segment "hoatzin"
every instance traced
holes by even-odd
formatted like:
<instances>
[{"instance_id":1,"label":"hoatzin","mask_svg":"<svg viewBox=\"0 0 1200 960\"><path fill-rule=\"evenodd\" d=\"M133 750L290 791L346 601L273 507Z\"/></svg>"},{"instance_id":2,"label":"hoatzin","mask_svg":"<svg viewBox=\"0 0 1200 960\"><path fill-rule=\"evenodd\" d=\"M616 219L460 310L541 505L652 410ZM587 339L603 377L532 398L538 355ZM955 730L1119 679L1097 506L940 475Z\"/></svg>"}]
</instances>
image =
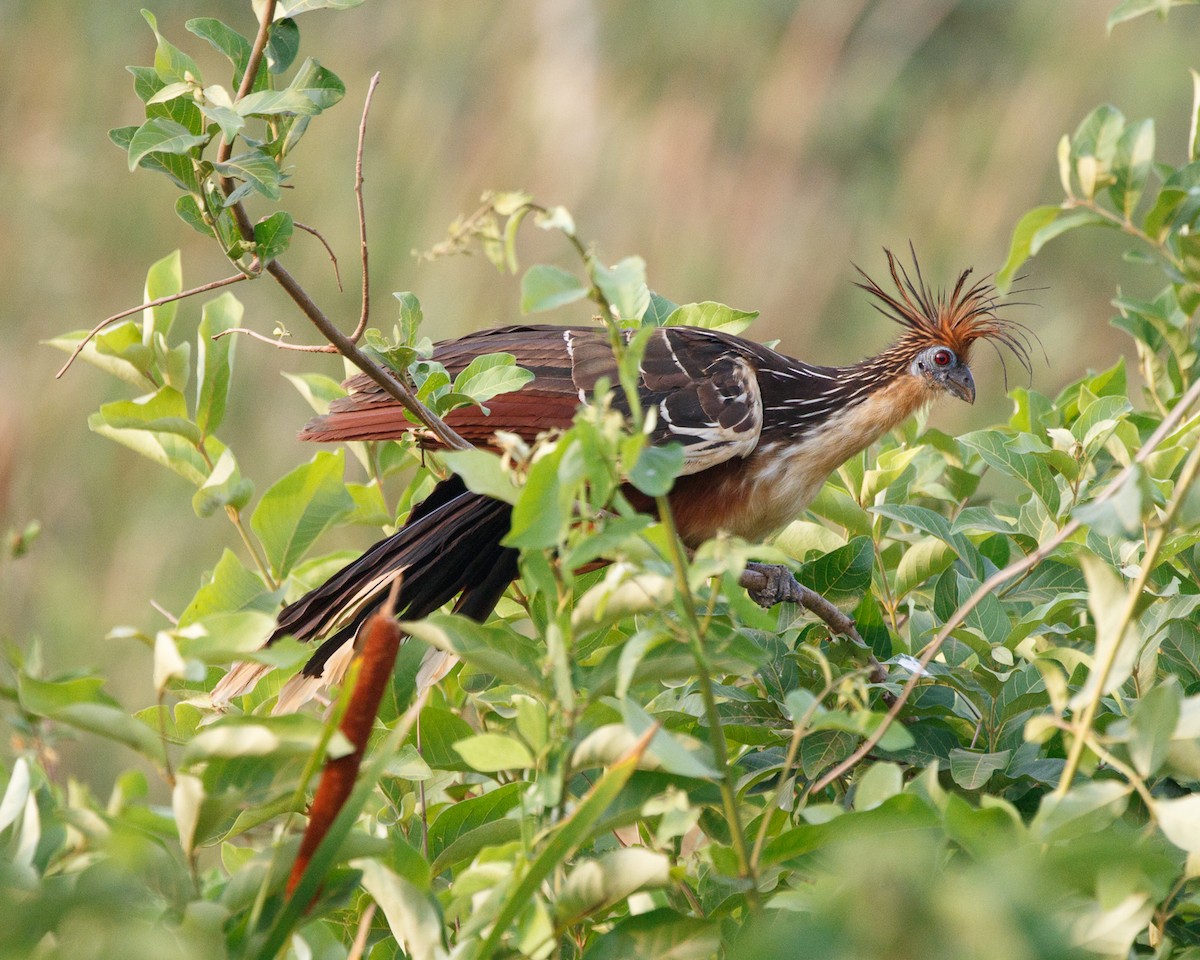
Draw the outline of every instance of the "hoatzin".
<instances>
[{"instance_id":1,"label":"hoatzin","mask_svg":"<svg viewBox=\"0 0 1200 960\"><path fill-rule=\"evenodd\" d=\"M814 366L735 335L703 328L662 326L651 336L641 364L639 390L642 408L658 414L651 442L682 444L685 464L668 497L681 539L691 548L723 531L755 542L772 535L804 511L832 470L944 393L972 403L976 390L968 359L973 342L982 338L1007 346L1026 369L1030 366L1024 325L998 315L997 291L985 280L967 284L972 271L963 271L950 293L931 291L914 260L912 275L886 250L894 291L889 292L858 270L876 309L905 328L901 336L881 354L844 367ZM457 596L456 611L480 621L488 616L517 573L517 551L501 544L510 525L510 505L468 490L457 477L443 481L412 512L404 526L282 611L268 643L288 634L302 640L326 638L302 670L281 692L277 709L291 709L345 667L358 629L386 597L393 579L404 574L395 611L407 620L425 617ZM479 355L506 351L535 376L524 388L488 400L489 414L478 407L458 408L445 419L465 440L488 446L499 429L531 441L544 431L568 427L601 378L619 382L607 331L598 327L516 325L487 330L435 345L433 355L453 377ZM364 374L347 381L348 394L304 427L299 438L314 441L364 441L396 438L418 430L397 402ZM245 662L234 667L213 692L214 704L247 691L268 668Z\"/></svg>"}]
</instances>

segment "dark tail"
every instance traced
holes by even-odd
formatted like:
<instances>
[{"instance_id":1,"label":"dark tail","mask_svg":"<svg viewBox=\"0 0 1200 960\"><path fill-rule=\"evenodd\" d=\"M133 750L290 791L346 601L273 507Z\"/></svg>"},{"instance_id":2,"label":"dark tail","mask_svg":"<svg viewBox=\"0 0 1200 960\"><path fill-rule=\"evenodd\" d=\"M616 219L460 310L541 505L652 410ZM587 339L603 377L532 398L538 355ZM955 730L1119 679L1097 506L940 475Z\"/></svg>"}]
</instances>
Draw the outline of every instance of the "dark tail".
<instances>
[{"instance_id":1,"label":"dark tail","mask_svg":"<svg viewBox=\"0 0 1200 960\"><path fill-rule=\"evenodd\" d=\"M428 498L416 507L403 527L333 575L326 582L283 609L267 645L288 634L304 641L326 637L302 670L301 677L320 678L331 656L354 638L360 626L382 605L397 574L403 577L396 608L397 617L416 619L429 615L458 595L456 611L479 621L487 617L517 574L517 550L500 545L510 528L511 507L504 502L468 491L458 477L440 482ZM263 671L248 663L242 673L236 666L213 692L214 703L247 691Z\"/></svg>"}]
</instances>

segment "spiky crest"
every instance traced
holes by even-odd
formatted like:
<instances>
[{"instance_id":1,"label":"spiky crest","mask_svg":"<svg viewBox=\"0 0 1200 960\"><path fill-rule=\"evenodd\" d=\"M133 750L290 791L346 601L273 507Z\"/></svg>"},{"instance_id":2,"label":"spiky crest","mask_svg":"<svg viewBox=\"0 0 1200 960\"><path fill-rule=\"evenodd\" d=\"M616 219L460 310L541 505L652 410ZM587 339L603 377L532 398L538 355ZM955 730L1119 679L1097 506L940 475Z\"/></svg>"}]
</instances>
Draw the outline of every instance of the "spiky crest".
<instances>
[{"instance_id":1,"label":"spiky crest","mask_svg":"<svg viewBox=\"0 0 1200 960\"><path fill-rule=\"evenodd\" d=\"M872 304L880 313L907 329L905 333L886 353L898 358L910 358L928 346L947 345L966 362L974 342L981 339L1007 347L1026 371L1031 373L1030 342L1037 337L1023 324L999 315L1000 308L1014 304L1003 302L988 276L967 285L973 269L963 270L949 295L941 288L935 294L924 279L911 242L912 275L888 248L884 249L896 293L891 293L884 289L859 267L854 265L865 282L855 284L873 296L877 302Z\"/></svg>"}]
</instances>

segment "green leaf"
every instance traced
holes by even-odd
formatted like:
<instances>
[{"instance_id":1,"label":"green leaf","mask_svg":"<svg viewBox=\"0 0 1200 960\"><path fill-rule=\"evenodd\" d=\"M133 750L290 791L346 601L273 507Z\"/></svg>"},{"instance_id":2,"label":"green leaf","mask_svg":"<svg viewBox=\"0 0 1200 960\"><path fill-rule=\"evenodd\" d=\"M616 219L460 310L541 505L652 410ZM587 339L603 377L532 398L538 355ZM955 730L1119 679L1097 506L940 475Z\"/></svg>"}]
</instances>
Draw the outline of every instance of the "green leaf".
<instances>
[{"instance_id":1,"label":"green leaf","mask_svg":"<svg viewBox=\"0 0 1200 960\"><path fill-rule=\"evenodd\" d=\"M1080 560L1088 585L1088 604L1096 629L1096 641L1092 667L1082 688L1072 697L1070 704L1073 709L1077 709L1094 697L1106 695L1118 689L1129 679L1136 663L1140 637L1136 616L1125 620L1125 613L1130 600L1128 590L1123 581L1109 565L1091 553L1080 553ZM1112 664L1102 678L1097 668L1104 663Z\"/></svg>"},{"instance_id":2,"label":"green leaf","mask_svg":"<svg viewBox=\"0 0 1200 960\"><path fill-rule=\"evenodd\" d=\"M144 122L134 133L128 145L128 162L130 171L135 170L148 155L157 153L182 155L207 142L210 137L206 134L194 134L184 126L172 120L159 117L152 117Z\"/></svg>"},{"instance_id":3,"label":"green leaf","mask_svg":"<svg viewBox=\"0 0 1200 960\"><path fill-rule=\"evenodd\" d=\"M665 854L634 846L611 850L596 859L583 860L570 871L562 885L555 907L559 923L573 924L606 906L618 903L641 889L668 886L671 882L671 863Z\"/></svg>"},{"instance_id":4,"label":"green leaf","mask_svg":"<svg viewBox=\"0 0 1200 960\"><path fill-rule=\"evenodd\" d=\"M179 617L179 627L186 627L216 613L230 613L250 610L273 614L277 604L277 595L269 590L259 575L246 568L231 550L226 549L209 577Z\"/></svg>"},{"instance_id":5,"label":"green leaf","mask_svg":"<svg viewBox=\"0 0 1200 960\"><path fill-rule=\"evenodd\" d=\"M534 766L534 761L526 746L517 739L494 733L481 733L455 743L454 748L471 768L480 772L489 773L530 768Z\"/></svg>"},{"instance_id":6,"label":"green leaf","mask_svg":"<svg viewBox=\"0 0 1200 960\"><path fill-rule=\"evenodd\" d=\"M643 325L663 326L674 312L679 309L678 305L654 291L650 291L650 302L643 318Z\"/></svg>"},{"instance_id":7,"label":"green leaf","mask_svg":"<svg viewBox=\"0 0 1200 960\"><path fill-rule=\"evenodd\" d=\"M419 300L415 294L411 292L405 291L392 294L400 303L400 315L399 319L402 345L411 347L416 344L423 318L423 313Z\"/></svg>"},{"instance_id":8,"label":"green leaf","mask_svg":"<svg viewBox=\"0 0 1200 960\"><path fill-rule=\"evenodd\" d=\"M1008 255L1004 264L996 274L996 283L999 290L1006 291L1011 284L1016 272L1026 260L1033 256L1031 249L1033 239L1043 228L1052 224L1063 211L1060 206L1041 206L1028 211L1020 220L1014 230Z\"/></svg>"},{"instance_id":9,"label":"green leaf","mask_svg":"<svg viewBox=\"0 0 1200 960\"><path fill-rule=\"evenodd\" d=\"M277 75L286 71L292 64L299 50L300 40L299 28L291 18L275 20L271 28L266 53L269 72Z\"/></svg>"},{"instance_id":10,"label":"green leaf","mask_svg":"<svg viewBox=\"0 0 1200 960\"><path fill-rule=\"evenodd\" d=\"M640 491L652 497L662 496L669 492L684 465L685 455L683 446L674 442L663 446L644 446L628 475L629 482Z\"/></svg>"},{"instance_id":11,"label":"green leaf","mask_svg":"<svg viewBox=\"0 0 1200 960\"><path fill-rule=\"evenodd\" d=\"M159 79L165 83L182 82L201 83L201 75L198 67L193 60L165 39L158 30L156 18L150 11L142 9L142 15L153 31L157 40L154 67Z\"/></svg>"},{"instance_id":12,"label":"green leaf","mask_svg":"<svg viewBox=\"0 0 1200 960\"><path fill-rule=\"evenodd\" d=\"M182 289L182 272L180 251L176 250L152 264L147 273L144 291L146 303L180 293ZM156 333L167 338L177 313L179 301L175 300L143 310L142 341L146 347L153 345Z\"/></svg>"},{"instance_id":13,"label":"green leaf","mask_svg":"<svg viewBox=\"0 0 1200 960\"><path fill-rule=\"evenodd\" d=\"M521 280L521 297L520 308L523 313L528 313L545 311L577 301L587 296L589 288L573 274L554 266L542 264L536 264L528 269Z\"/></svg>"},{"instance_id":14,"label":"green leaf","mask_svg":"<svg viewBox=\"0 0 1200 960\"><path fill-rule=\"evenodd\" d=\"M164 387L154 393L131 400L116 401L102 405L98 413L101 423L118 430L134 429L176 434L195 444L201 441L201 433L197 425L188 417L185 398L179 391L171 387Z\"/></svg>"},{"instance_id":15,"label":"green leaf","mask_svg":"<svg viewBox=\"0 0 1200 960\"><path fill-rule=\"evenodd\" d=\"M1131 789L1128 785L1112 780L1099 780L1073 787L1064 797L1054 792L1042 796L1039 808L1030 825L1031 836L1044 843L1056 843L1096 834L1110 826L1126 810Z\"/></svg>"},{"instance_id":16,"label":"green leaf","mask_svg":"<svg viewBox=\"0 0 1200 960\"><path fill-rule=\"evenodd\" d=\"M228 162L213 162L214 169L223 176L242 181L241 185L232 191L225 202L229 206L239 201L252 191L256 191L272 200L280 200L283 175L275 161L260 150L254 149L231 158Z\"/></svg>"},{"instance_id":17,"label":"green leaf","mask_svg":"<svg viewBox=\"0 0 1200 960\"><path fill-rule=\"evenodd\" d=\"M1152 119L1145 119L1126 126L1118 141L1114 159L1114 182L1109 191L1114 204L1127 220L1131 218L1144 190L1153 161L1155 142L1154 123Z\"/></svg>"},{"instance_id":18,"label":"green leaf","mask_svg":"<svg viewBox=\"0 0 1200 960\"><path fill-rule=\"evenodd\" d=\"M1193 795L1174 798L1161 798L1155 804L1154 811L1164 835L1176 846L1190 854L1200 853L1200 795Z\"/></svg>"},{"instance_id":19,"label":"green leaf","mask_svg":"<svg viewBox=\"0 0 1200 960\"><path fill-rule=\"evenodd\" d=\"M254 225L254 239L260 261L264 265L279 256L288 248L293 232L293 220L290 214L285 211L278 211Z\"/></svg>"},{"instance_id":20,"label":"green leaf","mask_svg":"<svg viewBox=\"0 0 1200 960\"><path fill-rule=\"evenodd\" d=\"M506 623L481 624L461 615L436 613L421 621L405 623L405 629L414 637L439 649L457 655L476 670L493 675L528 692L540 695L545 685L541 670L542 652L534 641L519 634Z\"/></svg>"},{"instance_id":21,"label":"green leaf","mask_svg":"<svg viewBox=\"0 0 1200 960\"><path fill-rule=\"evenodd\" d=\"M310 462L291 471L265 492L251 519L251 525L261 541L275 576L281 580L326 529L351 512L354 503L343 484L344 454L340 449L337 453L320 452Z\"/></svg>"},{"instance_id":22,"label":"green leaf","mask_svg":"<svg viewBox=\"0 0 1200 960\"><path fill-rule=\"evenodd\" d=\"M212 18L193 18L185 22L185 28L194 35L209 42L213 48L228 58L234 66L234 85L237 85L248 64L252 48L251 41L219 20Z\"/></svg>"},{"instance_id":23,"label":"green leaf","mask_svg":"<svg viewBox=\"0 0 1200 960\"><path fill-rule=\"evenodd\" d=\"M188 225L201 234L210 237L215 237L216 233L206 219L199 200L192 194L185 194L176 199L175 209L178 216Z\"/></svg>"},{"instance_id":24,"label":"green leaf","mask_svg":"<svg viewBox=\"0 0 1200 960\"><path fill-rule=\"evenodd\" d=\"M468 396L477 403L482 403L495 396L517 390L534 379L533 372L516 365L514 355L507 353L497 353L475 357L455 379L453 388L454 392Z\"/></svg>"},{"instance_id":25,"label":"green leaf","mask_svg":"<svg viewBox=\"0 0 1200 960\"><path fill-rule=\"evenodd\" d=\"M433 958L445 955L442 915L437 899L429 891L421 889L404 876L389 869L376 859L365 858L355 862L362 871L362 885L382 911L397 945L403 949L404 956L418 958Z\"/></svg>"},{"instance_id":26,"label":"green leaf","mask_svg":"<svg viewBox=\"0 0 1200 960\"><path fill-rule=\"evenodd\" d=\"M617 313L616 319L626 322L640 320L650 304L650 292L646 282L646 263L640 256L625 257L611 268L605 266L594 257L588 258L589 271L594 283Z\"/></svg>"},{"instance_id":27,"label":"green leaf","mask_svg":"<svg viewBox=\"0 0 1200 960\"><path fill-rule=\"evenodd\" d=\"M224 420L236 342L232 335L214 339L218 334L241 325L243 314L242 304L230 293L226 292L203 306L197 337L197 368L198 376L196 406L196 421L202 433L209 434L215 431Z\"/></svg>"},{"instance_id":28,"label":"green leaf","mask_svg":"<svg viewBox=\"0 0 1200 960\"><path fill-rule=\"evenodd\" d=\"M917 543L907 546L896 568L893 595L897 601L903 598L916 588L934 579L954 562L957 554L942 540L923 540Z\"/></svg>"},{"instance_id":29,"label":"green leaf","mask_svg":"<svg viewBox=\"0 0 1200 960\"><path fill-rule=\"evenodd\" d=\"M215 464L210 475L193 497L193 508L198 516L204 518L210 516L218 509L229 506L240 512L249 501L253 494L253 484L242 476L231 451L226 448Z\"/></svg>"},{"instance_id":30,"label":"green leaf","mask_svg":"<svg viewBox=\"0 0 1200 960\"><path fill-rule=\"evenodd\" d=\"M295 17L308 12L321 9L346 10L360 5L365 0L280 0L276 9L276 20Z\"/></svg>"},{"instance_id":31,"label":"green leaf","mask_svg":"<svg viewBox=\"0 0 1200 960\"><path fill-rule=\"evenodd\" d=\"M468 450L452 451L442 454L442 458L454 473L461 476L470 490L511 504L516 503L520 495L520 490L513 482L514 478L502 468L500 457L492 452L479 448L473 448Z\"/></svg>"},{"instance_id":32,"label":"green leaf","mask_svg":"<svg viewBox=\"0 0 1200 960\"><path fill-rule=\"evenodd\" d=\"M1007 769L1011 754L1010 750L981 753L969 750L955 748L950 751L950 770L953 780L962 788L968 790L976 790L985 786L995 772Z\"/></svg>"},{"instance_id":33,"label":"green leaf","mask_svg":"<svg viewBox=\"0 0 1200 960\"><path fill-rule=\"evenodd\" d=\"M429 826L428 839L430 856L435 860L454 843L468 833L487 824L503 819L507 813L520 805L522 796L529 787L528 782L516 781L486 792L479 796L454 803L446 807Z\"/></svg>"},{"instance_id":34,"label":"green leaf","mask_svg":"<svg viewBox=\"0 0 1200 960\"><path fill-rule=\"evenodd\" d=\"M991 429L977 431L961 436L959 442L976 451L986 463L1004 474L1019 479L1042 501L1053 516L1057 516L1060 506L1060 494L1053 475L1043 460L1021 451L1014 439L997 430Z\"/></svg>"},{"instance_id":35,"label":"green leaf","mask_svg":"<svg viewBox=\"0 0 1200 960\"><path fill-rule=\"evenodd\" d=\"M517 915L551 873L563 863L572 852L590 839L603 814L620 794L636 768L649 738L645 736L627 757L610 767L571 812L553 831L529 866L517 878L494 919L477 955L484 957L493 955L500 941ZM474 931L468 921L462 935L479 935L483 931Z\"/></svg>"},{"instance_id":36,"label":"green leaf","mask_svg":"<svg viewBox=\"0 0 1200 960\"><path fill-rule=\"evenodd\" d=\"M1200 0L1122 0L1109 15L1106 24L1107 31L1111 32L1115 26L1149 13L1155 13L1162 19L1166 19L1168 12L1172 7L1200 3Z\"/></svg>"},{"instance_id":37,"label":"green leaf","mask_svg":"<svg viewBox=\"0 0 1200 960\"><path fill-rule=\"evenodd\" d=\"M1169 677L1154 686L1137 702L1130 720L1131 734L1128 747L1134 766L1143 777L1150 777L1157 773L1167 757L1182 709L1182 691L1175 678Z\"/></svg>"},{"instance_id":38,"label":"green leaf","mask_svg":"<svg viewBox=\"0 0 1200 960\"><path fill-rule=\"evenodd\" d=\"M740 311L719 303L707 301L685 305L675 308L661 325L670 326L685 325L712 329L734 334L739 334L745 331L759 314L759 311Z\"/></svg>"},{"instance_id":39,"label":"green leaf","mask_svg":"<svg viewBox=\"0 0 1200 960\"><path fill-rule=\"evenodd\" d=\"M105 436L170 469L197 487L201 486L207 479L210 473L208 464L197 448L196 442L173 432L162 432L139 428L117 428L106 422L102 410L88 417L88 428L100 435ZM210 458L219 456L224 447L212 438L207 438L205 448Z\"/></svg>"},{"instance_id":40,"label":"green leaf","mask_svg":"<svg viewBox=\"0 0 1200 960\"><path fill-rule=\"evenodd\" d=\"M839 605L856 605L869 588L874 561L872 542L869 537L854 537L848 544L812 561L803 564L797 572L797 579L829 601Z\"/></svg>"}]
</instances>

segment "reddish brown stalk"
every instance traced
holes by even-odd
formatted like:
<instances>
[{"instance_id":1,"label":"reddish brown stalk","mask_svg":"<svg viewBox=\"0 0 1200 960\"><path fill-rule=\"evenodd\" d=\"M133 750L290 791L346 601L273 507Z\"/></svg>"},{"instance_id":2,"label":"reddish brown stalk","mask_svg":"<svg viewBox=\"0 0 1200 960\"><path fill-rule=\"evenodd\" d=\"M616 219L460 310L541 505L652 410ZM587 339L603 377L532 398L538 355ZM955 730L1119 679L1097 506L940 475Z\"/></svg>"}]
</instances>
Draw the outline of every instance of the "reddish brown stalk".
<instances>
[{"instance_id":1,"label":"reddish brown stalk","mask_svg":"<svg viewBox=\"0 0 1200 960\"><path fill-rule=\"evenodd\" d=\"M383 694L388 689L402 635L399 625L389 612L379 612L369 622L358 675L352 695L339 728L354 747L351 753L326 762L321 779L309 811L309 821L287 883L287 896L291 896L321 843L353 790Z\"/></svg>"}]
</instances>

